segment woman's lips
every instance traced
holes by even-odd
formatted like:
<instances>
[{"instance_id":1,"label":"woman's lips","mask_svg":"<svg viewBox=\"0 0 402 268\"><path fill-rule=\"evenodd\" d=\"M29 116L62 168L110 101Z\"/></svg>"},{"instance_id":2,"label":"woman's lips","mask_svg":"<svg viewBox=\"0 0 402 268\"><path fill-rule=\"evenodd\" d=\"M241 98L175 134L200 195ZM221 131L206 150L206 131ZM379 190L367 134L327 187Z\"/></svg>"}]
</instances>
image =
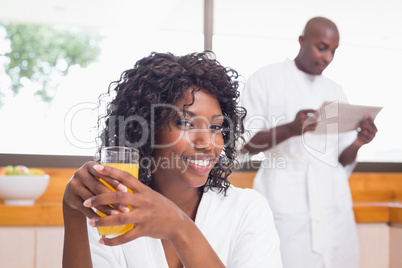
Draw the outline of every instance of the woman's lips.
<instances>
[{"instance_id":1,"label":"woman's lips","mask_svg":"<svg viewBox=\"0 0 402 268\"><path fill-rule=\"evenodd\" d=\"M204 174L209 172L211 168L211 162L212 162L210 158L198 159L186 158L182 157L182 160L186 162L190 168L191 168L198 173Z\"/></svg>"}]
</instances>

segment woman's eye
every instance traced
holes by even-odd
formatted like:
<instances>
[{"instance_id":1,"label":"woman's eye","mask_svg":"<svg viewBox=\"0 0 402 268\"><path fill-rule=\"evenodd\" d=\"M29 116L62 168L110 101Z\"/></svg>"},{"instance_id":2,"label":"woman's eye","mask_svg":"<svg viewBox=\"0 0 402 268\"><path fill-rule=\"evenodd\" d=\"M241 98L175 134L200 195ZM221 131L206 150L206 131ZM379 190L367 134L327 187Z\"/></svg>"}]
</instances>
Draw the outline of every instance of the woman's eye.
<instances>
[{"instance_id":1,"label":"woman's eye","mask_svg":"<svg viewBox=\"0 0 402 268\"><path fill-rule=\"evenodd\" d=\"M193 125L190 121L182 119L181 119L177 121L177 123L179 126L189 128L187 127L192 127Z\"/></svg>"},{"instance_id":2,"label":"woman's eye","mask_svg":"<svg viewBox=\"0 0 402 268\"><path fill-rule=\"evenodd\" d=\"M222 125L212 125L210 128L213 132L222 131L223 127Z\"/></svg>"}]
</instances>

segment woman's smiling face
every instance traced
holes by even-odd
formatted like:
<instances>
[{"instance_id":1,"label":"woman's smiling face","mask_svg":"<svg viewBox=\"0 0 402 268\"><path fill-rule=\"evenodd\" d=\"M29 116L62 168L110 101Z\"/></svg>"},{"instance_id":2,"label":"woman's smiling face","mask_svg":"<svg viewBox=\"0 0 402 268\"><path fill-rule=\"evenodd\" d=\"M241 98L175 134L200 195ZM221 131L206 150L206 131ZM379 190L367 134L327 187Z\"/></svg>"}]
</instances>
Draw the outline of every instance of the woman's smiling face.
<instances>
[{"instance_id":1,"label":"woman's smiling face","mask_svg":"<svg viewBox=\"0 0 402 268\"><path fill-rule=\"evenodd\" d=\"M157 147L154 152L153 173L154 182L158 188L166 183L171 186L176 185L181 185L186 187L197 188L205 184L207 180L209 172L216 163L222 151L224 142L221 131L224 119L220 105L216 97L203 90L193 91L194 101L191 93L192 87L185 94L183 98L176 103L177 113L167 126L163 127L156 136L156 143Z\"/></svg>"}]
</instances>

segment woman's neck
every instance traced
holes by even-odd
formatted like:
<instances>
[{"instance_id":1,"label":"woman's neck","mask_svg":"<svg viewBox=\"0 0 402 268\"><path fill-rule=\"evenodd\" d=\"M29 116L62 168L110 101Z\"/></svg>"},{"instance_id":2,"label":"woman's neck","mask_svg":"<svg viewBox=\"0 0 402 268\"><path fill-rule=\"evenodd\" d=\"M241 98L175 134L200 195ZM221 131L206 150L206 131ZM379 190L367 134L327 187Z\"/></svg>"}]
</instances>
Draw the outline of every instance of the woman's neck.
<instances>
[{"instance_id":1,"label":"woman's neck","mask_svg":"<svg viewBox=\"0 0 402 268\"><path fill-rule=\"evenodd\" d=\"M172 184L160 186L154 181L151 186L154 190L158 192L173 202L184 212L194 221L195 219L198 208L203 192L200 188L193 188L179 187L176 185L172 185Z\"/></svg>"}]
</instances>

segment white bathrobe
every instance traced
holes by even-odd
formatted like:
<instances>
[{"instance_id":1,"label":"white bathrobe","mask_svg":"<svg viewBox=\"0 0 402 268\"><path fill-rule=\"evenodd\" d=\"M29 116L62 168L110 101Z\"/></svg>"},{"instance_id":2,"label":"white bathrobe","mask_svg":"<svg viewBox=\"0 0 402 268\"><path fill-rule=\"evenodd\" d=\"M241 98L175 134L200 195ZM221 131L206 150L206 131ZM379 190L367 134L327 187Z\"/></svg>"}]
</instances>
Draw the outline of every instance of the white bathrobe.
<instances>
[{"instance_id":1,"label":"white bathrobe","mask_svg":"<svg viewBox=\"0 0 402 268\"><path fill-rule=\"evenodd\" d=\"M196 216L195 223L204 235L227 268L251 268L255 267L274 268L282 268L278 235L275 229L271 210L266 199L257 192L251 189L242 189L231 186L225 195L210 190L203 194ZM95 227L88 226L88 230L92 255L93 267L118 268L133 267L144 268L168 268L161 240L147 237L143 237L119 246L110 247L101 245L97 242L100 238Z\"/></svg>"},{"instance_id":2,"label":"white bathrobe","mask_svg":"<svg viewBox=\"0 0 402 268\"><path fill-rule=\"evenodd\" d=\"M275 222L280 238L284 268L323 268L339 267L351 268L358 267L359 257L356 229L352 207L352 201L348 181L349 173L338 161L339 154L356 138L356 133L350 133L319 135L306 132L302 135L290 138L264 153L265 157L256 175L253 187L267 198L274 214ZM284 62L269 65L260 69L248 79L246 86L241 95L241 105L248 110L246 128L251 132L245 137L247 142L257 132L262 129L267 129L293 121L298 111L304 109L318 109L325 101L346 103L347 99L341 87L336 83L322 75L309 75L297 69L294 61L288 59Z\"/></svg>"}]
</instances>

